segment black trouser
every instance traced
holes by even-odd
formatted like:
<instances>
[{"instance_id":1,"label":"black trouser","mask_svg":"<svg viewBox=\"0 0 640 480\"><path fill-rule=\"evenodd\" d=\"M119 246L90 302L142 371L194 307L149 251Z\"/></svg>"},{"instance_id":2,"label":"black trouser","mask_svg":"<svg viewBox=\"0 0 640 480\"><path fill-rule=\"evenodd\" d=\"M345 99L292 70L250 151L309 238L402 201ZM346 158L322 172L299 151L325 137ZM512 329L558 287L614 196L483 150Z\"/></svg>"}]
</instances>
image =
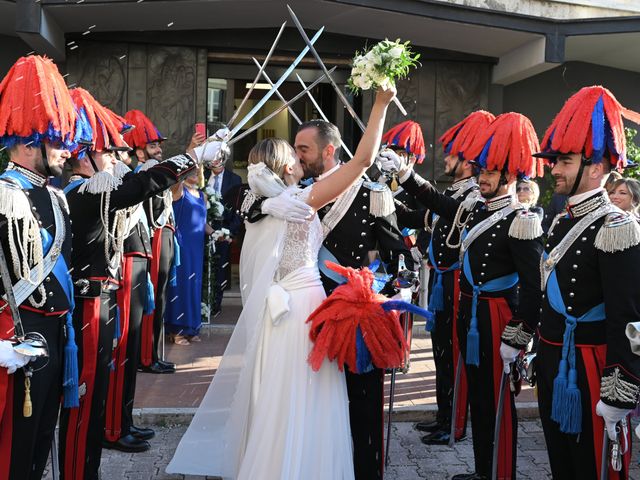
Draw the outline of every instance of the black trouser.
<instances>
[{"instance_id":1,"label":"black trouser","mask_svg":"<svg viewBox=\"0 0 640 480\"><path fill-rule=\"evenodd\" d=\"M487 477L491 477L494 439L494 431L503 365L499 350L502 332L512 315L505 298L485 298L480 296L477 309L477 326L479 334L479 366L466 365L470 405L475 466L476 473ZM516 479L517 420L514 396L506 381L500 433L497 479ZM460 301L458 332L463 357L466 361L466 349L467 335L471 318L471 296L462 293Z\"/></svg>"},{"instance_id":2,"label":"black trouser","mask_svg":"<svg viewBox=\"0 0 640 480\"><path fill-rule=\"evenodd\" d=\"M216 253L214 254L215 270L215 302L213 306L213 310L214 312L220 309L224 291L227 287L229 279L230 269L230 258L231 244L225 241L215 243Z\"/></svg>"},{"instance_id":3,"label":"black trouser","mask_svg":"<svg viewBox=\"0 0 640 480\"><path fill-rule=\"evenodd\" d=\"M454 383L453 350L452 336L454 303L454 272L442 273L443 298L444 302L442 311L435 312L435 323L431 335L433 355L436 371L436 398L438 409L436 420L445 430L449 431L452 413L452 407ZM431 273L430 277L429 300L431 297L435 274Z\"/></svg>"},{"instance_id":4,"label":"black trouser","mask_svg":"<svg viewBox=\"0 0 640 480\"><path fill-rule=\"evenodd\" d=\"M105 423L105 410L114 341L116 306L115 291L103 292L99 298L76 298L76 306L73 320L78 347L80 407L76 409L63 410L60 422L60 463L61 477L70 480L98 480Z\"/></svg>"},{"instance_id":5,"label":"black trouser","mask_svg":"<svg viewBox=\"0 0 640 480\"><path fill-rule=\"evenodd\" d=\"M581 393L582 414L581 433L577 435L571 435L561 432L558 424L551 419L553 387L554 380L558 373L558 368L561 358L562 345L553 345L542 339L538 343L536 362L536 374L538 389L538 402L553 479L570 480L574 479L595 480L600 478L602 444L604 429L604 422L595 412L595 405L600 397L600 380L606 361L606 345L592 346L576 346L575 352L578 386ZM623 468L619 473L609 468L609 479L625 479L629 477L629 468L631 447L623 459ZM629 432L628 441L630 446L632 436Z\"/></svg>"},{"instance_id":6,"label":"black trouser","mask_svg":"<svg viewBox=\"0 0 640 480\"><path fill-rule=\"evenodd\" d=\"M167 293L170 273L174 255L174 233L171 229L163 228L161 232L161 243L162 241L156 292L154 317L153 326L153 338L152 361L155 364L158 360L158 350L160 342L160 336L167 299Z\"/></svg>"},{"instance_id":7,"label":"black trouser","mask_svg":"<svg viewBox=\"0 0 640 480\"><path fill-rule=\"evenodd\" d=\"M120 438L129 434L133 421L132 415L141 338L141 326L147 291L148 258L136 256L126 256L123 268L123 286L118 292L118 303L121 307L121 319L126 321L126 331L123 329L119 345L113 353L114 367L111 372L107 409L106 428L106 438L110 441L116 441ZM125 307L128 311L124 312Z\"/></svg>"},{"instance_id":8,"label":"black trouser","mask_svg":"<svg viewBox=\"0 0 640 480\"><path fill-rule=\"evenodd\" d=\"M39 359L30 364L34 371L31 380L30 393L32 404L32 415L24 418L23 411L25 392L25 378L23 369L17 370L13 375L13 408L10 476L11 480L41 479L50 450L58 417L62 388L63 349L64 342L63 327L66 315L46 317L38 313L21 309L20 314L25 332L37 332L43 335L47 341L49 349L49 359Z\"/></svg>"},{"instance_id":9,"label":"black trouser","mask_svg":"<svg viewBox=\"0 0 640 480\"><path fill-rule=\"evenodd\" d=\"M382 479L383 465L383 411L384 399L383 395L384 373L382 369L375 369L368 373L356 374L346 371L346 376L349 404L351 434L353 439L355 480L371 480Z\"/></svg>"}]
</instances>

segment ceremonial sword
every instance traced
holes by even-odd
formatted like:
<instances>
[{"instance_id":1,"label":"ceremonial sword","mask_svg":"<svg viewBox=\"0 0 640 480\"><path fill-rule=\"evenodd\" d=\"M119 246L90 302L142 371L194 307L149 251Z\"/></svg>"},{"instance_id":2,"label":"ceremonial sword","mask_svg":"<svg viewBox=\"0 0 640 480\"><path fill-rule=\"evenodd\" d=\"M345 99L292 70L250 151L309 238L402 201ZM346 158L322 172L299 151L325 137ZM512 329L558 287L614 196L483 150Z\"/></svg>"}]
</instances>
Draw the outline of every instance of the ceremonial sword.
<instances>
[{"instance_id":1,"label":"ceremonial sword","mask_svg":"<svg viewBox=\"0 0 640 480\"><path fill-rule=\"evenodd\" d=\"M457 404L459 396L459 391L462 372L462 361L463 361L461 352L458 352L456 369L455 373L454 382L454 386L452 402L452 410L451 419L450 434L448 446L452 448L455 442L456 426L456 422ZM466 404L465 409L466 411Z\"/></svg>"},{"instance_id":2,"label":"ceremonial sword","mask_svg":"<svg viewBox=\"0 0 640 480\"><path fill-rule=\"evenodd\" d=\"M607 429L605 425L603 436L601 460L600 476L600 480L608 480L609 453L609 439Z\"/></svg>"},{"instance_id":3,"label":"ceremonial sword","mask_svg":"<svg viewBox=\"0 0 640 480\"><path fill-rule=\"evenodd\" d=\"M286 6L294 23L318 64L328 79L339 98L363 133L365 130L365 126L361 119L358 116L350 103L346 98L344 94L330 75L325 65L313 45L313 42L309 38L297 17L289 5Z\"/></svg>"},{"instance_id":4,"label":"ceremonial sword","mask_svg":"<svg viewBox=\"0 0 640 480\"><path fill-rule=\"evenodd\" d=\"M291 107L292 106L288 106L289 113L300 126L303 122L297 115ZM264 70L261 70L261 74L271 87L275 87L272 81L268 75ZM275 93L282 102L285 103L287 102L280 92L276 89ZM262 69L262 66L254 56L252 59L257 66Z\"/></svg>"},{"instance_id":5,"label":"ceremonial sword","mask_svg":"<svg viewBox=\"0 0 640 480\"><path fill-rule=\"evenodd\" d=\"M243 99L231 118L227 123L227 127L230 128L242 109L255 87L259 80L261 75L266 67L273 53L286 25L286 20L282 25L262 65L260 65L259 70L250 87L247 91Z\"/></svg>"},{"instance_id":6,"label":"ceremonial sword","mask_svg":"<svg viewBox=\"0 0 640 480\"><path fill-rule=\"evenodd\" d=\"M502 372L502 377L500 383L500 389L498 401L494 431L493 453L492 462L492 473L491 480L497 480L498 457L499 449L499 438L504 402L506 384L506 380L510 374Z\"/></svg>"},{"instance_id":7,"label":"ceremonial sword","mask_svg":"<svg viewBox=\"0 0 640 480\"><path fill-rule=\"evenodd\" d=\"M266 117L235 137L227 142L228 147L243 138L262 126L285 109L290 105L305 95L307 91L312 89L324 79L327 75L323 74L305 89L291 99L280 106ZM334 71L337 67L333 67L329 72L330 73Z\"/></svg>"},{"instance_id":8,"label":"ceremonial sword","mask_svg":"<svg viewBox=\"0 0 640 480\"><path fill-rule=\"evenodd\" d=\"M254 106L250 112L246 115L238 123L226 136L224 140L226 140L228 145L232 144L231 140L238 132L262 107L295 69L300 62L320 36L324 30L323 26L308 43L308 44L294 60L292 64L287 69L280 78L258 103Z\"/></svg>"},{"instance_id":9,"label":"ceremonial sword","mask_svg":"<svg viewBox=\"0 0 640 480\"><path fill-rule=\"evenodd\" d=\"M328 74L327 69L316 50L310 43L310 41L299 20L289 5L287 5L287 8L293 21L304 40L310 48L312 54L325 74ZM363 122L357 115L355 111L344 95L342 91L331 77L329 75L330 82L340 99L363 132L366 130ZM396 96L392 99L396 105L404 116L408 114Z\"/></svg>"},{"instance_id":10,"label":"ceremonial sword","mask_svg":"<svg viewBox=\"0 0 640 480\"><path fill-rule=\"evenodd\" d=\"M315 99L309 90L307 90L307 94L309 98L320 115L324 121L330 123L328 119ZM353 158L353 154L351 152L347 147L341 137L340 142L341 146L350 159ZM306 89L306 85L300 76L297 73L296 76L304 90Z\"/></svg>"}]
</instances>

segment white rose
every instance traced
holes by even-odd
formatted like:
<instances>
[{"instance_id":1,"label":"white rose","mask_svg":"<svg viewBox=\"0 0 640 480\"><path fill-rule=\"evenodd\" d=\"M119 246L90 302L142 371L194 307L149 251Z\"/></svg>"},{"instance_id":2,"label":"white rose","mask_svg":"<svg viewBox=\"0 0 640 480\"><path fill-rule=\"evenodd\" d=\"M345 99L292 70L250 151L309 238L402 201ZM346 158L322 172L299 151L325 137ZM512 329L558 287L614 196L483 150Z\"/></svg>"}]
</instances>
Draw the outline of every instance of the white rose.
<instances>
[{"instance_id":1,"label":"white rose","mask_svg":"<svg viewBox=\"0 0 640 480\"><path fill-rule=\"evenodd\" d=\"M404 50L403 46L398 45L392 48L388 51L388 54L393 58L399 58L402 54Z\"/></svg>"}]
</instances>

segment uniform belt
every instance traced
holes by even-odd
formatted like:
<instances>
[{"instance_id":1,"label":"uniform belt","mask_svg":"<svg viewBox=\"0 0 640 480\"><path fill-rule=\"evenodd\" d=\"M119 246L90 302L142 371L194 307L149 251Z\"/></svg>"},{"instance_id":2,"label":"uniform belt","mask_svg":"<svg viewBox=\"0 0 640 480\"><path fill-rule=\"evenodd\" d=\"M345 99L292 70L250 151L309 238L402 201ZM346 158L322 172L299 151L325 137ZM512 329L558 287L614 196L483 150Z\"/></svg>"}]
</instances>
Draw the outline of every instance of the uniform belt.
<instances>
[{"instance_id":1,"label":"uniform belt","mask_svg":"<svg viewBox=\"0 0 640 480\"><path fill-rule=\"evenodd\" d=\"M73 281L75 288L75 296L85 298L95 298L100 296L102 292L118 290L119 286L107 280L93 279L88 279L80 278Z\"/></svg>"}]
</instances>

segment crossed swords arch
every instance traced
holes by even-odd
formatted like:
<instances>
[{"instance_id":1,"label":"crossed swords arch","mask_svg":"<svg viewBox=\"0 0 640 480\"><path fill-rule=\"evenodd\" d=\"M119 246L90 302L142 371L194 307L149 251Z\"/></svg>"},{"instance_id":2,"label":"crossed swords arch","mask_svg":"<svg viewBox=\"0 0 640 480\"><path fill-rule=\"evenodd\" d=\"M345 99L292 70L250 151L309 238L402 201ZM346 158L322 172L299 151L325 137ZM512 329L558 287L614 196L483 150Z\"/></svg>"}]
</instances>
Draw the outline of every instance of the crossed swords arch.
<instances>
[{"instance_id":1,"label":"crossed swords arch","mask_svg":"<svg viewBox=\"0 0 640 480\"><path fill-rule=\"evenodd\" d=\"M324 31L324 26L319 29L312 38L309 38L294 11L287 4L287 8L292 20L305 43L305 47L275 83L270 78L265 70L274 52L281 37L287 22L283 23L262 64L253 59L258 69L256 76L244 96L239 106L227 123L228 132L222 139L214 135L208 138L206 142L221 141L230 146L258 129L282 111L288 109L292 117L299 125L302 121L290 106L304 96L308 96L321 118L328 122L327 117L311 94L311 90L325 79L329 82L343 105L349 113L358 127L364 132L366 127L341 89L331 75L337 67L328 69L315 48L314 45ZM322 72L321 76L307 86L297 74L298 80L303 89L300 93L287 101L278 90L291 74L309 51L315 59ZM271 88L245 116L238 120L239 115L261 78L265 79ZM283 102L276 110L241 133L240 131L255 115L274 94ZM341 146L351 159L353 155L341 139ZM396 104L403 114L407 114L398 100L394 98Z\"/></svg>"}]
</instances>

